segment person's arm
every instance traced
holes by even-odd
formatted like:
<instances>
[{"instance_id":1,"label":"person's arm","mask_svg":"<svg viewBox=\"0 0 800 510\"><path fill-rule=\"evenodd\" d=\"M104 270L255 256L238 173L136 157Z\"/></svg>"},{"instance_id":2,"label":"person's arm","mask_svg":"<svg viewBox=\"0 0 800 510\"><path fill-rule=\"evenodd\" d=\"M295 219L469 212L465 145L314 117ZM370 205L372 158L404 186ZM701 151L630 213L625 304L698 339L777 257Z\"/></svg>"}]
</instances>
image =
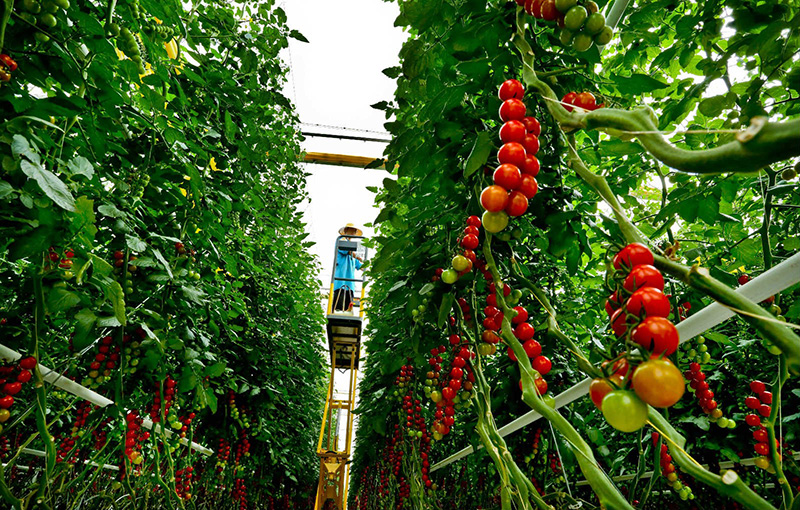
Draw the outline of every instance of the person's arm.
<instances>
[{"instance_id":1,"label":"person's arm","mask_svg":"<svg viewBox=\"0 0 800 510\"><path fill-rule=\"evenodd\" d=\"M350 252L350 254L356 261L355 265L357 269L361 269L363 261L363 258L362 258L355 254L355 252Z\"/></svg>"}]
</instances>

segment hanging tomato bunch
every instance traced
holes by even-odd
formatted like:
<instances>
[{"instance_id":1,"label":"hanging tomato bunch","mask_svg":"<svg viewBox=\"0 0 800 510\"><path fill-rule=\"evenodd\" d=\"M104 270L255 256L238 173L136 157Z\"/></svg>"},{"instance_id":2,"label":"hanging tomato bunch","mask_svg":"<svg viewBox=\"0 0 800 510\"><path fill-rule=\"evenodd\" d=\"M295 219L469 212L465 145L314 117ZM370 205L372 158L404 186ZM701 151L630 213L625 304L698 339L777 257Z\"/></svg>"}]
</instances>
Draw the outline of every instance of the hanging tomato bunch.
<instances>
[{"instance_id":1,"label":"hanging tomato bunch","mask_svg":"<svg viewBox=\"0 0 800 510\"><path fill-rule=\"evenodd\" d=\"M504 123L500 129L500 138L503 143L497 154L499 165L493 172L493 184L485 188L480 195L480 202L485 211L482 217L483 226L488 232L497 233L506 228L510 217L523 215L528 210L528 200L532 199L538 191L538 186L535 176L539 173L540 166L536 155L539 150L540 123L533 117L526 116L527 109L522 100L524 93L524 87L518 80L510 79L501 84L498 94L502 103L499 112L500 118Z\"/></svg>"}]
</instances>

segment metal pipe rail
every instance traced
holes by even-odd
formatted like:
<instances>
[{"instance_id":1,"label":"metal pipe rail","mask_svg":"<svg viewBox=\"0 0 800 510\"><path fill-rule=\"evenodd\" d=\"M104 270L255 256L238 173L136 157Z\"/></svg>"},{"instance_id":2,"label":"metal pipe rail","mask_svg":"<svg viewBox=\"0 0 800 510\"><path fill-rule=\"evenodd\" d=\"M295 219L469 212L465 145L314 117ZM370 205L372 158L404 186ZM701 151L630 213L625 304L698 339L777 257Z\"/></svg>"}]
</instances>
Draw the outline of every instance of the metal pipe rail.
<instances>
[{"instance_id":1,"label":"metal pipe rail","mask_svg":"<svg viewBox=\"0 0 800 510\"><path fill-rule=\"evenodd\" d=\"M70 379L39 363L38 367L45 381L71 394L79 397L100 407L106 407L115 403L113 401ZM12 361L22 358L22 354L4 345L0 344L0 359L6 359ZM213 455L215 451L194 442L190 442L184 438L180 438L180 445L189 446L194 450L208 456ZM159 433L161 429L160 425L153 423L151 419L145 418L142 425L145 428ZM173 433L169 429L164 429L167 437L171 438Z\"/></svg>"}]
</instances>

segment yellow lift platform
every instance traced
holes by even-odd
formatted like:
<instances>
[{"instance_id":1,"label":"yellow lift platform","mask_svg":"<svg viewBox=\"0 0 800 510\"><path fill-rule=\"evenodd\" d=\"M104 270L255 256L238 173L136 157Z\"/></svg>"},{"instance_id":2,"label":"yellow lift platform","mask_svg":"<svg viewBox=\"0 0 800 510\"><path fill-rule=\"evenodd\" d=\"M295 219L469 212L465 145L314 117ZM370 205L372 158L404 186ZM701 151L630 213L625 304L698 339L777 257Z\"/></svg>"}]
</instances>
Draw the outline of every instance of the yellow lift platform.
<instances>
[{"instance_id":1,"label":"yellow lift platform","mask_svg":"<svg viewBox=\"0 0 800 510\"><path fill-rule=\"evenodd\" d=\"M339 236L336 241L333 273L331 280L326 313L328 342L331 362L331 371L325 408L317 450L320 461L319 481L315 506L315 510L346 510L353 421L353 411L355 403L357 372L359 367L360 345L364 313L362 305L365 289L365 278L336 278L337 255L341 253L354 254L360 247L358 240L363 236ZM350 282L350 288L360 284L360 289L353 288L352 309L340 311L341 303L335 303L334 285L338 281ZM366 260L366 248L363 256Z\"/></svg>"}]
</instances>

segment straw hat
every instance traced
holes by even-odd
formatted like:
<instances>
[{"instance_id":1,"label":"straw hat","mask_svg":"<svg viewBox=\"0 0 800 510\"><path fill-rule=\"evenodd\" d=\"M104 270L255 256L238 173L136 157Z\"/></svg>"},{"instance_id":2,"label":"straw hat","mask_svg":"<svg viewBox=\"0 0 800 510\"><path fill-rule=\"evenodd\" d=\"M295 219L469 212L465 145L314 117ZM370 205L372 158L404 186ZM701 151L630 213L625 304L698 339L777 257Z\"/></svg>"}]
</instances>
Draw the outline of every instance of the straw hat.
<instances>
[{"instance_id":1,"label":"straw hat","mask_svg":"<svg viewBox=\"0 0 800 510\"><path fill-rule=\"evenodd\" d=\"M353 235L358 236L362 236L363 232L359 229L352 223L347 223L344 227L340 228L338 232L341 235L345 235L345 229L353 229L357 232L354 234L350 234Z\"/></svg>"}]
</instances>

